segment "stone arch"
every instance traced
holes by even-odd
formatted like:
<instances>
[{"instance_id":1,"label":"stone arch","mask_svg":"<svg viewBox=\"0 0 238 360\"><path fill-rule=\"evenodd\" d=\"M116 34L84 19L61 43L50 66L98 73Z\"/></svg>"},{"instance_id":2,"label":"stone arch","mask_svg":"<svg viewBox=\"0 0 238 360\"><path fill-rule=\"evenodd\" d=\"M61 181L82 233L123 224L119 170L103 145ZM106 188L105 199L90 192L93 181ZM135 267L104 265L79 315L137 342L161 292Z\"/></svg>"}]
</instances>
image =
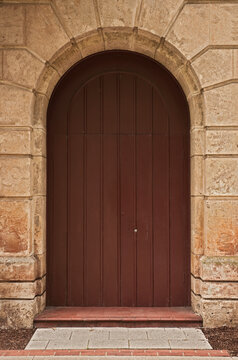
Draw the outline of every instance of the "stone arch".
<instances>
[{"instance_id":1,"label":"stone arch","mask_svg":"<svg viewBox=\"0 0 238 360\"><path fill-rule=\"evenodd\" d=\"M200 256L193 254L193 249L200 247L203 240L203 221L204 215L202 203L203 199L203 147L199 136L203 134L203 93L197 76L188 59L177 49L162 37L157 36L149 32L135 28L115 27L110 27L88 32L83 35L76 38L66 44L55 53L50 60L45 63L45 66L37 82L35 90L35 101L33 107L33 127L40 125L46 128L46 116L48 103L53 90L60 78L75 64L82 59L92 54L103 51L112 50L127 50L132 51L146 55L164 65L173 75L177 79L185 94L189 105L190 113L191 148L190 152L191 160L191 249L191 271L194 276L199 276L199 262ZM199 301L195 296L192 296L192 305L195 311L201 313ZM45 171L42 171L42 182L45 183L46 179ZM199 202L193 198L194 195L201 197ZM43 222L45 227L46 217L44 214Z\"/></svg>"}]
</instances>

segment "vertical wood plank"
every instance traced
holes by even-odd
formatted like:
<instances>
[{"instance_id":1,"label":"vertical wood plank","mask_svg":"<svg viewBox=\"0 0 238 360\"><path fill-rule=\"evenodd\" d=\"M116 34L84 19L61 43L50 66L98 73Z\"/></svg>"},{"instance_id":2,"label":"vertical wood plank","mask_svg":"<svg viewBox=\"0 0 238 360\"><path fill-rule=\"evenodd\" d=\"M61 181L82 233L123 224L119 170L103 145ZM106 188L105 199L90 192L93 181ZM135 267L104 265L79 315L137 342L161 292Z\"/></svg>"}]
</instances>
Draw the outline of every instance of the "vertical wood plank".
<instances>
[{"instance_id":1,"label":"vertical wood plank","mask_svg":"<svg viewBox=\"0 0 238 360\"><path fill-rule=\"evenodd\" d=\"M153 254L152 233L152 135L137 135L137 154L136 158L137 162L136 166L137 198L137 255L137 306L153 306L153 282L152 263L153 259L152 254Z\"/></svg>"},{"instance_id":2,"label":"vertical wood plank","mask_svg":"<svg viewBox=\"0 0 238 360\"><path fill-rule=\"evenodd\" d=\"M87 84L86 89L86 112L87 116L86 125L86 131L89 135L89 133L95 134L93 133L100 133L101 131L101 81L100 77L96 77L96 78L92 80Z\"/></svg>"},{"instance_id":3,"label":"vertical wood plank","mask_svg":"<svg viewBox=\"0 0 238 360\"><path fill-rule=\"evenodd\" d=\"M117 87L117 81L118 75L116 74L107 74L103 76L103 124L104 134L108 134L109 133L114 134L118 133L118 110L117 103L118 99L117 98L118 94Z\"/></svg>"},{"instance_id":4,"label":"vertical wood plank","mask_svg":"<svg viewBox=\"0 0 238 360\"><path fill-rule=\"evenodd\" d=\"M136 133L140 134L151 133L152 133L152 89L151 85L144 80L138 77L136 80Z\"/></svg>"},{"instance_id":5,"label":"vertical wood plank","mask_svg":"<svg viewBox=\"0 0 238 360\"><path fill-rule=\"evenodd\" d=\"M71 134L77 134L84 133L85 131L85 88L81 88L80 91L75 94L70 105L70 107L68 115L68 133Z\"/></svg>"},{"instance_id":6,"label":"vertical wood plank","mask_svg":"<svg viewBox=\"0 0 238 360\"><path fill-rule=\"evenodd\" d=\"M117 238L118 218L118 192L117 186L118 182L117 175L117 137L114 135L104 135L103 154L103 160L104 164L103 169L103 214L104 212L103 221L103 271L103 306L118 306L118 288L120 284L118 281L118 257Z\"/></svg>"},{"instance_id":7,"label":"vertical wood plank","mask_svg":"<svg viewBox=\"0 0 238 360\"><path fill-rule=\"evenodd\" d=\"M101 139L99 135L86 135L87 143L86 164L86 179L87 183L86 190L86 224L85 247L84 272L85 296L84 300L86 306L99 306L101 302Z\"/></svg>"},{"instance_id":8,"label":"vertical wood plank","mask_svg":"<svg viewBox=\"0 0 238 360\"><path fill-rule=\"evenodd\" d=\"M84 271L83 267L84 261L84 203L84 155L84 135L76 134L70 134L68 141L68 236L69 240L68 245L68 298L67 305L72 306L84 306Z\"/></svg>"},{"instance_id":9,"label":"vertical wood plank","mask_svg":"<svg viewBox=\"0 0 238 360\"><path fill-rule=\"evenodd\" d=\"M135 130L135 108L134 104L135 90L135 78L133 75L125 74L120 74L120 109L120 133L123 134L133 134Z\"/></svg>"},{"instance_id":10,"label":"vertical wood plank","mask_svg":"<svg viewBox=\"0 0 238 360\"><path fill-rule=\"evenodd\" d=\"M158 93L154 89L153 94L153 157L153 235L154 249L153 253L154 291L154 306L169 306L170 296L170 249L169 226L169 133L168 114Z\"/></svg>"},{"instance_id":11,"label":"vertical wood plank","mask_svg":"<svg viewBox=\"0 0 238 360\"><path fill-rule=\"evenodd\" d=\"M131 135L120 135L120 176L121 192L120 196L121 200L121 260L121 299L120 306L136 306L136 240L134 231L136 223L135 204L136 199L135 188L135 136Z\"/></svg>"}]
</instances>

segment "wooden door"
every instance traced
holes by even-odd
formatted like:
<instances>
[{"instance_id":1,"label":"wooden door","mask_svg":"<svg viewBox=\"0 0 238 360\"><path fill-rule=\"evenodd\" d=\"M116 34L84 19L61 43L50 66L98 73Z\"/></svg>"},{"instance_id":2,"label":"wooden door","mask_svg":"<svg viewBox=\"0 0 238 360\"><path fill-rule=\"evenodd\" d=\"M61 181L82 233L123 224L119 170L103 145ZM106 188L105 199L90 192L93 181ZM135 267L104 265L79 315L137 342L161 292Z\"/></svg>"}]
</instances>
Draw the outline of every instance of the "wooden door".
<instances>
[{"instance_id":1,"label":"wooden door","mask_svg":"<svg viewBox=\"0 0 238 360\"><path fill-rule=\"evenodd\" d=\"M88 306L184 306L189 304L189 265L190 261L189 232L189 111L184 94L175 79L160 65L144 56L132 53L118 51L98 54L81 61L62 78L52 95L48 111L48 175L47 238L48 244L47 297L49 305Z\"/></svg>"}]
</instances>

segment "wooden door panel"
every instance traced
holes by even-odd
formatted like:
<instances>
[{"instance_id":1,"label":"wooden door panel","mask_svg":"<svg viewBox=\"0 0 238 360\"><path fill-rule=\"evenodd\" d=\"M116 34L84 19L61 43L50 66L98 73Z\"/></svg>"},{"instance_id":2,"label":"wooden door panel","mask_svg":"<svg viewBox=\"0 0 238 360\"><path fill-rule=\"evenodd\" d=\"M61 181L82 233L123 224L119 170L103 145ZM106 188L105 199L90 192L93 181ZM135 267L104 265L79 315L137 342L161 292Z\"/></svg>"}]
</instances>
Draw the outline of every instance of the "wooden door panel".
<instances>
[{"instance_id":1,"label":"wooden door panel","mask_svg":"<svg viewBox=\"0 0 238 360\"><path fill-rule=\"evenodd\" d=\"M189 122L188 107L183 94L175 79L162 66L142 55L117 51L95 55L82 61L61 80L51 99L48 111L48 226L48 265L47 300L49 305L92 306L183 306L189 304L189 135Z\"/></svg>"}]
</instances>

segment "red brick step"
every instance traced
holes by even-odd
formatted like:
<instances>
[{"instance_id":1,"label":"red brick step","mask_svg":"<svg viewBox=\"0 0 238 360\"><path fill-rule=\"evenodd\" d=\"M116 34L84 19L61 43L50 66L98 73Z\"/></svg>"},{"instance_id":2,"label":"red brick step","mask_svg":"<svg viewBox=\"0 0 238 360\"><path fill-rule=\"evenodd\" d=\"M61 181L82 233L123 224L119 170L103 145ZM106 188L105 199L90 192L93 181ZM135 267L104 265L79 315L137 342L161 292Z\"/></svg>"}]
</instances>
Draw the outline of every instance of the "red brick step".
<instances>
[{"instance_id":1,"label":"red brick step","mask_svg":"<svg viewBox=\"0 0 238 360\"><path fill-rule=\"evenodd\" d=\"M202 326L202 318L198 315L194 313L190 307L110 307L47 307L42 313L35 317L34 323L35 327L55 327L65 326L80 327L93 326L136 327L198 327Z\"/></svg>"}]
</instances>

